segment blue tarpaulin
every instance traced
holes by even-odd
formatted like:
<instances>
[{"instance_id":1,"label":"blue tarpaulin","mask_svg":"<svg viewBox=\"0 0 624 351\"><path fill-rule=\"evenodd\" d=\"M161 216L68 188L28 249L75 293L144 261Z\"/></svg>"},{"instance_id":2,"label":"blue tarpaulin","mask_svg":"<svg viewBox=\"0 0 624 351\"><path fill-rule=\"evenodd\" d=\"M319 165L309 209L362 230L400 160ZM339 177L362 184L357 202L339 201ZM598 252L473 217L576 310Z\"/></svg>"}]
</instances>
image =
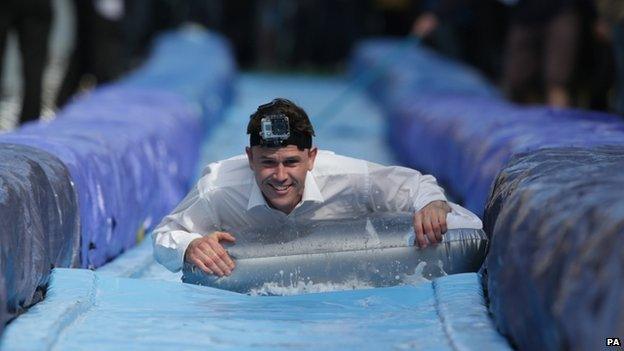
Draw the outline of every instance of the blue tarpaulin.
<instances>
[{"instance_id":1,"label":"blue tarpaulin","mask_svg":"<svg viewBox=\"0 0 624 351\"><path fill-rule=\"evenodd\" d=\"M121 81L79 98L58 114L52 122L31 124L10 134L0 136L0 141L24 144L47 150L57 156L66 164L75 183L79 200L82 229L82 267L96 267L100 266L135 244L142 231L156 224L185 194L193 177L199 151L199 145L205 129L201 121L215 121L229 97L233 75L232 58L224 41L213 35L196 29L165 34L158 42L153 54L144 67ZM207 107L206 101L214 103Z\"/></svg>"},{"instance_id":2,"label":"blue tarpaulin","mask_svg":"<svg viewBox=\"0 0 624 351\"><path fill-rule=\"evenodd\" d=\"M158 40L152 55L143 67L122 80L79 97L49 122L30 123L14 132L0 135L0 142L21 145L13 147L11 159L2 165L9 174L30 171L21 164L26 162L28 167L43 167L39 161L21 161L43 150L65 170L69 186L62 188L59 174L46 185L55 189L41 194L41 178L20 180L26 184L11 183L6 189L19 189L20 193L8 192L11 196L20 198L4 204L2 242L3 255L0 259L0 296L9 306L9 314L1 307L0 326L21 306L26 306L36 301L37 289L45 286L51 267L99 267L134 245L142 234L169 212L185 194L194 175L202 138L213 122L218 120L230 98L235 66L227 43L216 35L197 29L187 29L166 34ZM57 201L72 197L74 206L56 212L49 205L46 212L20 222L20 215L36 208L37 201L44 201L45 196L57 196ZM75 211L76 229L58 234L54 222L58 216L65 215L64 211ZM61 239L68 245L73 242L72 250L62 250L47 244ZM31 230L37 233L34 243L24 242ZM24 251L24 245L35 245L36 251ZM65 225L73 222L63 218ZM16 262L13 254L21 255ZM55 257L51 265L48 256ZM28 184L37 184L37 189Z\"/></svg>"},{"instance_id":3,"label":"blue tarpaulin","mask_svg":"<svg viewBox=\"0 0 624 351\"><path fill-rule=\"evenodd\" d=\"M522 350L596 350L604 348L606 338L624 335L624 257L624 199L621 192L624 187L624 146L617 147L544 149L515 157L500 173L486 210L486 228L493 237L490 254L486 262L488 288L491 304L499 329L510 336Z\"/></svg>"},{"instance_id":4,"label":"blue tarpaulin","mask_svg":"<svg viewBox=\"0 0 624 351\"><path fill-rule=\"evenodd\" d=\"M482 214L494 178L514 154L550 147L587 147L624 143L624 122L616 116L601 113L576 110L561 110L544 107L523 107L498 100L465 96L425 95L415 97L392 110L389 114L391 141L403 160L409 164L424 169L438 177L458 197L464 200L465 207L478 214Z\"/></svg>"},{"instance_id":5,"label":"blue tarpaulin","mask_svg":"<svg viewBox=\"0 0 624 351\"><path fill-rule=\"evenodd\" d=\"M193 174L198 151L197 147L201 137L197 131L200 127L200 118L183 99L171 94L111 88L97 92L78 101L63 112L51 123L32 124L11 134L0 136L0 140L28 145L49 151L58 157L69 169L79 199L82 234L81 254L83 267L95 267L100 266L137 242L137 231L150 226L173 207L185 193L189 185L187 174Z\"/></svg>"},{"instance_id":6,"label":"blue tarpaulin","mask_svg":"<svg viewBox=\"0 0 624 351\"><path fill-rule=\"evenodd\" d=\"M624 122L619 116L573 109L554 109L540 106L524 107L507 102L488 91L479 80L454 79L455 74L464 77L472 75L472 71L462 72L458 65L431 56L427 50L406 45L403 54L420 49L421 61L401 58L399 67L385 67L369 91L382 107L388 119L390 140L399 158L411 166L432 173L468 208L481 215L490 196L486 216L488 234L493 237L493 247L489 259L488 293L493 304L492 311L502 331L510 335L521 349L573 349L592 350L603 346L605 338L624 333L620 317L624 306L622 291L621 231L624 214L618 194L622 186ZM355 71L380 70L380 62L387 64L398 51L392 52L387 43L372 41L360 46L353 59ZM493 182L501 169L496 187L491 194ZM457 85L447 86L447 81Z\"/></svg>"},{"instance_id":7,"label":"blue tarpaulin","mask_svg":"<svg viewBox=\"0 0 624 351\"><path fill-rule=\"evenodd\" d=\"M56 267L73 267L79 264L79 245L80 235L77 202L68 170L58 158L45 151L22 145L0 143L0 333L6 322L31 305L39 301L43 296L51 268Z\"/></svg>"}]
</instances>

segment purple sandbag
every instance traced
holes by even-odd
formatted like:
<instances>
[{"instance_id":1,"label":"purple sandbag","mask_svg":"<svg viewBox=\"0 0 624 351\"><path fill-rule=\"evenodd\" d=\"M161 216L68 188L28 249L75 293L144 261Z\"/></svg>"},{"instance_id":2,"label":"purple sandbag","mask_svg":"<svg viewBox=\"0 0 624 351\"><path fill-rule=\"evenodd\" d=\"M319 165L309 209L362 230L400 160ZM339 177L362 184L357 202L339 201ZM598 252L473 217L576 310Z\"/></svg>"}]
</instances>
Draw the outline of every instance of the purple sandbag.
<instances>
[{"instance_id":1,"label":"purple sandbag","mask_svg":"<svg viewBox=\"0 0 624 351\"><path fill-rule=\"evenodd\" d=\"M497 100L476 97L428 95L417 98L398 106L391 112L390 129L392 145L402 160L411 166L432 173L446 185L454 195L463 200L466 207L478 214L482 213L492 183L497 173L514 154L549 147L583 146L587 147L624 143L624 123L616 116L600 113L576 110L556 110L544 107L523 107Z\"/></svg>"},{"instance_id":2,"label":"purple sandbag","mask_svg":"<svg viewBox=\"0 0 624 351\"><path fill-rule=\"evenodd\" d=\"M211 122L215 122L223 116L223 112L230 102L233 94L233 83L236 73L236 67L230 46L226 39L220 35L203 30L189 28L163 34L156 39L152 49L152 54L145 64L140 68L117 83L117 86L150 89L161 89L179 94L201 107L205 128Z\"/></svg>"},{"instance_id":3,"label":"purple sandbag","mask_svg":"<svg viewBox=\"0 0 624 351\"><path fill-rule=\"evenodd\" d=\"M99 91L81 99L65 110L51 123L32 124L14 133L0 136L0 141L20 143L48 150L59 157L68 167L76 186L79 198L82 232L82 267L98 267L134 245L137 240L137 232L143 227L147 229L170 211L188 189L190 175L193 174L201 137L200 118L196 109L191 109L184 99L174 94L136 89L121 89L113 87Z\"/></svg>"},{"instance_id":4,"label":"purple sandbag","mask_svg":"<svg viewBox=\"0 0 624 351\"><path fill-rule=\"evenodd\" d=\"M79 265L80 230L76 195L67 168L58 158L45 151L22 145L0 143L0 229L0 297L0 335L4 324L29 306L40 301L52 267L75 267Z\"/></svg>"},{"instance_id":5,"label":"purple sandbag","mask_svg":"<svg viewBox=\"0 0 624 351\"><path fill-rule=\"evenodd\" d=\"M624 335L624 246L624 199L621 192L624 187L624 146L613 146L588 149L574 148L544 149L515 157L499 175L486 209L485 218L486 231L492 234L490 253L486 261L487 281L492 310L499 329L511 337L521 350L596 350L604 348L606 338Z\"/></svg>"},{"instance_id":6,"label":"purple sandbag","mask_svg":"<svg viewBox=\"0 0 624 351\"><path fill-rule=\"evenodd\" d=\"M488 97L494 99L500 98L500 92L474 69L437 53L414 40L408 38L401 39L377 38L363 41L358 44L351 55L350 66L350 74L356 78L367 74L371 71L376 71L376 79L367 85L371 96L386 110L393 109L397 104L423 94L449 94Z\"/></svg>"}]
</instances>

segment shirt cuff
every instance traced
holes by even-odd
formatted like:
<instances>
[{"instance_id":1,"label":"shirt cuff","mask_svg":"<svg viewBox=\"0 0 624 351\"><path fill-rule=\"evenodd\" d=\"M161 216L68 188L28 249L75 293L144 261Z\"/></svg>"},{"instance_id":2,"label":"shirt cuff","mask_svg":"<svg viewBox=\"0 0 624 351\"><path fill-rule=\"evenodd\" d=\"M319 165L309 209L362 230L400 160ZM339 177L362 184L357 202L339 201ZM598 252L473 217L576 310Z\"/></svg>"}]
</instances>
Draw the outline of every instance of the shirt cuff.
<instances>
[{"instance_id":1,"label":"shirt cuff","mask_svg":"<svg viewBox=\"0 0 624 351\"><path fill-rule=\"evenodd\" d=\"M191 233L184 231L169 231L171 232L159 233L153 233L154 247L154 256L157 261L171 271L176 272L183 268L185 252L192 240L203 237L201 234L195 233Z\"/></svg>"},{"instance_id":2,"label":"shirt cuff","mask_svg":"<svg viewBox=\"0 0 624 351\"><path fill-rule=\"evenodd\" d=\"M203 237L201 234L195 233L184 233L187 234L175 239L178 244L176 249L178 258L179 267L182 268L184 264L185 253L190 243L194 240Z\"/></svg>"},{"instance_id":3,"label":"shirt cuff","mask_svg":"<svg viewBox=\"0 0 624 351\"><path fill-rule=\"evenodd\" d=\"M443 201L448 202L447 198L446 198L443 193L438 195L428 196L425 201L419 200L421 201L416 201L413 205L414 209L414 213L419 211L427 205L434 201Z\"/></svg>"}]
</instances>

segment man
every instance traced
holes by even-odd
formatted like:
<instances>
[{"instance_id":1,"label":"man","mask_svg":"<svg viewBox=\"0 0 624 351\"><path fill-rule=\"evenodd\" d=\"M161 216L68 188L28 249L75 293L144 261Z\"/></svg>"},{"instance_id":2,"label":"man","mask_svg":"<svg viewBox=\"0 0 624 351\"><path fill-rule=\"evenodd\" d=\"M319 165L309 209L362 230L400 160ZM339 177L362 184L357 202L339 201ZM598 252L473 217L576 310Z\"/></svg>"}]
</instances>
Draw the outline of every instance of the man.
<instances>
[{"instance_id":1,"label":"man","mask_svg":"<svg viewBox=\"0 0 624 351\"><path fill-rule=\"evenodd\" d=\"M154 231L154 253L156 260L172 271L180 271L185 261L198 267L207 273L221 276L230 274L236 265L223 247L222 242L236 242L233 234L252 228L272 228L288 222L304 225L319 219L353 218L376 212L414 212L413 221L417 244L421 247L440 242L447 229L446 216L451 211L443 192L433 177L404 167L388 167L319 150L312 145L313 128L304 110L287 99L275 99L270 103L260 106L250 119L247 130L250 137L250 146L246 148L246 154L208 165L196 186L178 206Z\"/></svg>"},{"instance_id":2,"label":"man","mask_svg":"<svg viewBox=\"0 0 624 351\"><path fill-rule=\"evenodd\" d=\"M41 110L43 76L48 54L48 37L52 23L53 15L51 0L1 0L0 5L0 84L2 80L2 73L4 53L8 36L10 30L15 30L17 37L21 54L21 66L23 78L22 92L22 101L19 124L38 120Z\"/></svg>"}]
</instances>

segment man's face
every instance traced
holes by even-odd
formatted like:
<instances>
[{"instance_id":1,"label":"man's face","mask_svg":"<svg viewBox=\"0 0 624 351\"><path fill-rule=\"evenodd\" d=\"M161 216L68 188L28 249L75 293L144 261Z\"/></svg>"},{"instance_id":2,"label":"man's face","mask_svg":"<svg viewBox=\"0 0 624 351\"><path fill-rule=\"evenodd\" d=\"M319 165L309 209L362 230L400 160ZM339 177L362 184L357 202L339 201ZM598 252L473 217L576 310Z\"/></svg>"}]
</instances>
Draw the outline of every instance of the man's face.
<instances>
[{"instance_id":1,"label":"man's face","mask_svg":"<svg viewBox=\"0 0 624 351\"><path fill-rule=\"evenodd\" d=\"M285 213L290 213L301 200L304 190L305 180L307 171L312 170L317 152L316 148L300 150L295 145L289 145L285 147L273 148L254 146L246 149L250 167L254 172L256 181L264 196L270 206Z\"/></svg>"}]
</instances>

